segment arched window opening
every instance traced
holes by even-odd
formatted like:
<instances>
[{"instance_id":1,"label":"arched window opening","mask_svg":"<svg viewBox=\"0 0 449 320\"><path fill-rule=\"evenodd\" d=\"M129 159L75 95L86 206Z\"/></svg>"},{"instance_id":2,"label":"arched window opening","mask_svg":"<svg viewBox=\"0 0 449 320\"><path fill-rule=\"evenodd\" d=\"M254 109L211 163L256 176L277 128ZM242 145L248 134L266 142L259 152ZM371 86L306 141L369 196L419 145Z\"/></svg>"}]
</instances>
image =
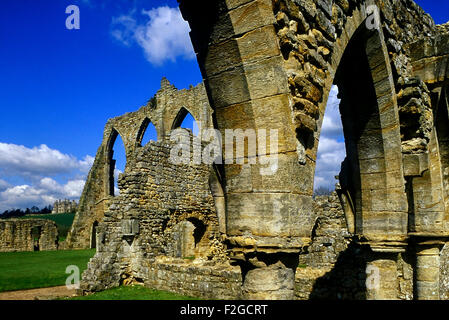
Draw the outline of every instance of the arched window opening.
<instances>
[{"instance_id":1,"label":"arched window opening","mask_svg":"<svg viewBox=\"0 0 449 320\"><path fill-rule=\"evenodd\" d=\"M150 141L156 141L158 140L158 136L156 128L152 122L147 118L146 118L143 123L141 129L141 131L138 138L140 141L140 145L143 146L147 145Z\"/></svg>"},{"instance_id":2,"label":"arched window opening","mask_svg":"<svg viewBox=\"0 0 449 320\"><path fill-rule=\"evenodd\" d=\"M187 129L191 131L194 135L198 135L199 131L199 128L198 124L195 119L190 112L188 112L185 108L181 108L181 109L178 114L174 121L172 128L172 129L181 128Z\"/></svg>"},{"instance_id":3,"label":"arched window opening","mask_svg":"<svg viewBox=\"0 0 449 320\"><path fill-rule=\"evenodd\" d=\"M119 175L125 171L126 161L126 155L125 146L121 137L116 130L113 130L109 146L108 158L109 170L109 175L108 179L109 183L109 195L113 196L121 194L118 187L118 179Z\"/></svg>"},{"instance_id":4,"label":"arched window opening","mask_svg":"<svg viewBox=\"0 0 449 320\"><path fill-rule=\"evenodd\" d=\"M317 153L315 173L314 184L314 194L318 196L323 195L328 195L335 190L335 185L338 181L335 177L339 174L342 163L346 155L346 151L344 139L343 130L339 108L341 100L338 97L338 87L334 84L331 90L329 96L323 120Z\"/></svg>"}]
</instances>

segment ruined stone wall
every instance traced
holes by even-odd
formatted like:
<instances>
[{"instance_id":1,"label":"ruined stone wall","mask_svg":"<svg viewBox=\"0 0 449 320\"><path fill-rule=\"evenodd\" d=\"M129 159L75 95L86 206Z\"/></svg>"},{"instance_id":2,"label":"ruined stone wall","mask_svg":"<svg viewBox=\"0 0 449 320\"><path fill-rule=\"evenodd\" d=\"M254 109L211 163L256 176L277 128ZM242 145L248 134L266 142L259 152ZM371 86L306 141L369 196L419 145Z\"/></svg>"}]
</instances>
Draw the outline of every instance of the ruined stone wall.
<instances>
[{"instance_id":1,"label":"ruined stone wall","mask_svg":"<svg viewBox=\"0 0 449 320\"><path fill-rule=\"evenodd\" d=\"M91 247L91 241L92 227L95 221L101 221L103 217L105 209L107 208L109 196L106 196L105 191L105 186L108 175L105 171L105 154L104 147L102 144L98 150L93 164L88 175L72 225L66 239L63 243L64 248L69 249L83 249Z\"/></svg>"},{"instance_id":2,"label":"ruined stone wall","mask_svg":"<svg viewBox=\"0 0 449 320\"><path fill-rule=\"evenodd\" d=\"M242 298L288 298L383 299L436 299L446 284L444 268L439 251L449 236L448 185L448 116L445 35L446 27L436 27L430 17L411 0L340 0L336 1L288 0L180 0L181 11L192 27L191 37L206 85L179 92L164 79L156 97L138 111L110 120L106 126L102 154L97 170L103 171L103 189L90 200L106 199L103 208L106 212L97 233L98 250L83 278L83 291L93 291L135 281L184 293L206 297L229 297L240 292L236 286L238 273L228 259L242 267ZM168 161L170 147L167 141L141 148L140 141L148 121L155 124L159 137L165 137L187 110L205 127L213 127L207 96L215 112L214 125L223 132L228 129L278 130L277 148L271 149L271 139L265 151L266 155L277 156L278 164L273 175L262 175L259 164L226 163L217 167L221 179L213 186L205 183L214 171L207 167L174 165ZM330 89L333 84L338 85L347 156L339 176L344 212L339 211L335 196L313 202L313 178L322 122ZM128 164L119 181L121 195L113 198L107 175L113 167L111 148L118 134L124 139ZM72 229L71 242L86 243L87 233L75 240L89 218L79 218ZM380 10L380 26L374 28L366 23L373 18L372 6ZM197 238L206 225L211 231L211 238ZM208 274L218 265L231 273ZM372 272L378 273L379 286L370 284ZM293 276L298 261L295 284ZM183 268L195 276L188 277ZM85 217L93 217L91 210Z\"/></svg>"},{"instance_id":3,"label":"ruined stone wall","mask_svg":"<svg viewBox=\"0 0 449 320\"><path fill-rule=\"evenodd\" d=\"M120 135L125 146L127 161L126 167L132 162L136 151L140 147L145 132L150 122L155 126L159 140L170 134L171 130L179 125L187 111L194 117L200 128L207 128L212 127L212 113L203 84L187 89L179 90L164 77L161 82L161 89L148 101L147 105L143 106L137 111L128 113L109 120L105 126L103 140L97 152L94 163L90 171L80 199L79 206L70 231L64 245L67 248L88 248L92 246L93 227L102 220L105 212L114 199L113 174L115 164L113 149L116 137Z\"/></svg>"},{"instance_id":4,"label":"ruined stone wall","mask_svg":"<svg viewBox=\"0 0 449 320\"><path fill-rule=\"evenodd\" d=\"M449 151L448 110L449 60L449 34L448 23L445 24L436 26L436 30L435 34L431 35L410 43L407 47L411 55L413 69L413 73L423 81L431 97L433 110L433 120L435 127L434 131L435 139L439 149L441 165L440 169L444 180L440 182L447 213L449 210ZM440 254L440 299L449 299L449 247L447 242L439 244L442 248ZM433 198L437 199L442 196L437 193ZM429 166L429 162L424 164L425 170ZM447 219L442 219L444 224L448 224ZM435 159L431 162L438 162Z\"/></svg>"},{"instance_id":5,"label":"ruined stone wall","mask_svg":"<svg viewBox=\"0 0 449 320\"><path fill-rule=\"evenodd\" d=\"M308 299L357 300L364 300L368 298L366 287L367 277L367 262L375 260L375 253L367 246L358 245L354 238L348 231L344 213L337 193L335 191L332 195L314 197L314 208L315 224L312 234L312 242L306 254L300 255L298 268L296 272L295 285L295 295L297 299L304 300ZM394 280L392 286L396 286L396 279L399 279L398 286L393 288L395 292L395 299L409 300L413 298L413 263L411 253L407 251L399 254L392 254L389 258L378 265L377 267L387 269Z\"/></svg>"},{"instance_id":6,"label":"ruined stone wall","mask_svg":"<svg viewBox=\"0 0 449 320\"><path fill-rule=\"evenodd\" d=\"M119 178L120 195L113 198L103 220L99 225L97 231L97 253L88 264L88 268L84 274L82 288L86 291L95 291L135 281L142 282L151 287L173 289L177 292L210 298L230 298L240 287L239 273L229 265L221 235L214 203L209 184L210 167L204 164L198 165L176 164L171 162L170 157L173 142L166 139L160 142L152 142L135 150L135 155L130 159L125 171Z\"/></svg>"},{"instance_id":7,"label":"ruined stone wall","mask_svg":"<svg viewBox=\"0 0 449 320\"><path fill-rule=\"evenodd\" d=\"M157 262L150 266L145 285L151 288L173 292L189 296L200 297L206 299L223 299L230 300L242 298L241 286L242 282L242 278L240 268L236 266L232 267L227 265L221 266L202 264L197 265L184 261L171 261L168 259L157 259Z\"/></svg>"},{"instance_id":8,"label":"ruined stone wall","mask_svg":"<svg viewBox=\"0 0 449 320\"><path fill-rule=\"evenodd\" d=\"M0 252L32 251L37 251L58 250L58 231L55 222L43 219L9 219L5 220L0 220Z\"/></svg>"}]
</instances>

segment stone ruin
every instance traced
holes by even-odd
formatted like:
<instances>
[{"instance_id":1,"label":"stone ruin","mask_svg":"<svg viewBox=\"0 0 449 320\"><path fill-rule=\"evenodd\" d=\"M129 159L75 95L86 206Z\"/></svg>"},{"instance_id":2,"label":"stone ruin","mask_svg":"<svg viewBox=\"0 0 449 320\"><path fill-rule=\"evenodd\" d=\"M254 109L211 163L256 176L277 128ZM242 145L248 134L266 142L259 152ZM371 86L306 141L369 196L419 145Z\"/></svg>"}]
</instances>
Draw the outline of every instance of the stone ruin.
<instances>
[{"instance_id":1,"label":"stone ruin","mask_svg":"<svg viewBox=\"0 0 449 320\"><path fill-rule=\"evenodd\" d=\"M59 200L55 201L54 206L53 204L52 214L67 213L72 213L76 212L77 206L77 204L75 200L69 201L71 200L65 199L63 200Z\"/></svg>"},{"instance_id":2,"label":"stone ruin","mask_svg":"<svg viewBox=\"0 0 449 320\"><path fill-rule=\"evenodd\" d=\"M0 220L0 252L34 251L39 251L58 250L58 230L55 222L44 219L7 219L3 220Z\"/></svg>"},{"instance_id":3,"label":"stone ruin","mask_svg":"<svg viewBox=\"0 0 449 320\"><path fill-rule=\"evenodd\" d=\"M83 275L82 291L89 292L136 282L152 287L206 298L225 299L303 299L324 298L347 299L444 299L448 297L449 175L448 76L449 38L448 25L436 26L431 17L411 0L178 0L182 14L191 26L191 38L205 83L194 88L178 91L164 79L161 89L147 105L136 111L108 121L103 139L87 181L67 244L71 248L96 246L97 252ZM250 164L248 156L243 163L174 165L169 159L174 144L169 137L170 130L177 127L188 110L203 128L230 129L278 129L278 145L257 156L277 155L278 167L274 175L261 175L260 164ZM332 84L338 86L347 157L342 164L337 192L330 197L313 199L313 181L316 156L325 108ZM118 134L123 138L127 157L125 172L119 177L120 195L114 197L112 179L114 164L112 146ZM151 120L158 132L158 141L141 146L142 135Z\"/></svg>"}]
</instances>

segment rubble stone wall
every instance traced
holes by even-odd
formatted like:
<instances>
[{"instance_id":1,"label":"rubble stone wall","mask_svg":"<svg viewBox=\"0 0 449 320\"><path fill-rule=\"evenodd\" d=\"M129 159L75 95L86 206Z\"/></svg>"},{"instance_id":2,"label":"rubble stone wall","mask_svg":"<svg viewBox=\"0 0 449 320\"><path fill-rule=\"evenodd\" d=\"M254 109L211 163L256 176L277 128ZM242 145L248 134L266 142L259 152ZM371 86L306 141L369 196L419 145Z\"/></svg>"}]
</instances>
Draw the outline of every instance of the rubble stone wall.
<instances>
[{"instance_id":1,"label":"rubble stone wall","mask_svg":"<svg viewBox=\"0 0 449 320\"><path fill-rule=\"evenodd\" d=\"M208 289L200 296L229 298L236 291L237 276L234 267L230 266L219 229L219 222L209 184L210 167L206 165L175 164L170 161L170 152L174 143L165 138L162 142L152 142L135 150L135 154L124 173L119 178L120 195L113 198L110 205L97 229L97 252L83 275L83 290L88 291L101 290L124 283L141 282L153 287L178 289L174 291L197 295L199 288L204 288L208 282ZM160 257L168 258L168 262L159 262ZM168 266L173 266L173 270L167 270ZM205 282L200 285L196 280ZM190 132L184 131L191 138ZM180 281L182 273L184 281ZM191 284L196 282L196 288Z\"/></svg>"},{"instance_id":2,"label":"rubble stone wall","mask_svg":"<svg viewBox=\"0 0 449 320\"><path fill-rule=\"evenodd\" d=\"M55 222L43 219L7 219L3 220L0 220L0 252L32 251L37 251L58 250L58 230Z\"/></svg>"},{"instance_id":3,"label":"rubble stone wall","mask_svg":"<svg viewBox=\"0 0 449 320\"><path fill-rule=\"evenodd\" d=\"M68 241L73 246L87 246L93 217L101 219L96 234L97 253L83 277L83 291L90 292L125 283L137 282L210 298L240 297L263 299L317 298L356 299L436 299L445 295L447 247L443 247L449 237L449 167L446 159L449 152L446 26L435 26L433 19L411 0L233 0L201 1L179 0L181 11L191 27L191 36L205 84L189 90L177 90L163 79L160 91L140 110L110 120L106 126L103 143L90 174L102 176L92 193L90 177L81 203L100 204L98 211L81 209ZM277 130L276 149L268 140L264 155L276 156L277 166L272 175L262 174L260 163L249 164L249 156L242 162L226 162L213 168L201 165L174 165L168 161L171 145L165 137L188 110L203 127L215 127L223 133L229 129ZM340 105L347 155L339 175L341 211L336 196L313 199L313 179L322 123L330 89L334 83L339 87ZM114 164L111 148L118 134L122 135L127 155L127 166L119 181L121 195L114 197L109 176ZM161 142L141 147L141 138L149 120L156 126ZM241 267L242 291L236 289L238 273L233 265Z\"/></svg>"},{"instance_id":4,"label":"rubble stone wall","mask_svg":"<svg viewBox=\"0 0 449 320\"><path fill-rule=\"evenodd\" d=\"M93 225L103 220L104 213L108 208L114 198L113 173L115 163L113 151L116 138L120 135L125 147L127 162L126 166L133 162L137 149L141 148L141 141L150 122L155 126L159 140L163 139L173 129L179 126L186 112L190 112L201 128L212 128L212 113L203 84L187 89L179 90L164 77L161 82L161 89L148 101L147 105L141 107L138 111L130 112L118 117L110 119L105 126L103 140L97 152L94 163L90 171L82 193L75 218L65 244L65 248L90 248L92 244Z\"/></svg>"}]
</instances>

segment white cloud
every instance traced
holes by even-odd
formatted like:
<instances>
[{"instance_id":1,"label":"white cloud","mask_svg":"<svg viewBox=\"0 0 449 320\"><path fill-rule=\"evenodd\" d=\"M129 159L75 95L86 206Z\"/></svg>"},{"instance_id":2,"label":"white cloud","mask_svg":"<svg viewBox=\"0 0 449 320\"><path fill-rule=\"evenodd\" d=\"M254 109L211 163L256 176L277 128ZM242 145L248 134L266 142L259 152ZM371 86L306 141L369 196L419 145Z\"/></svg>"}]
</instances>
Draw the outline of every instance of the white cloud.
<instances>
[{"instance_id":1,"label":"white cloud","mask_svg":"<svg viewBox=\"0 0 449 320\"><path fill-rule=\"evenodd\" d=\"M52 204L56 199L50 197L44 193L44 190L27 185L20 185L9 188L0 193L0 212L10 209L15 208L29 208L33 206L38 206L43 207L49 204Z\"/></svg>"},{"instance_id":2,"label":"white cloud","mask_svg":"<svg viewBox=\"0 0 449 320\"><path fill-rule=\"evenodd\" d=\"M126 46L130 46L134 40L134 34L137 27L137 22L132 16L132 14L128 15L123 15L117 18L113 18L112 24L117 28L111 31L112 37Z\"/></svg>"},{"instance_id":3,"label":"white cloud","mask_svg":"<svg viewBox=\"0 0 449 320\"><path fill-rule=\"evenodd\" d=\"M189 35L189 25L183 18L178 8L171 8L167 6L163 6L154 9L141 11L141 15L145 16L146 21L140 24L135 16L135 9L128 14L113 19L111 35L117 40L127 46L136 43L142 48L148 61L154 65L159 66L168 61L175 62L177 58L192 59L196 58L194 52Z\"/></svg>"},{"instance_id":4,"label":"white cloud","mask_svg":"<svg viewBox=\"0 0 449 320\"><path fill-rule=\"evenodd\" d=\"M329 96L327 104L323 121L321 135L323 136L337 138L341 137L343 135L341 117L339 109L340 100L337 96L338 94L338 86L332 86Z\"/></svg>"},{"instance_id":5,"label":"white cloud","mask_svg":"<svg viewBox=\"0 0 449 320\"><path fill-rule=\"evenodd\" d=\"M45 177L36 185L25 185L11 186L0 192L0 212L14 208L28 208L35 206L42 208L48 205L53 205L54 202L59 199L79 199L85 184L85 180L71 180L64 184L60 184L51 178Z\"/></svg>"},{"instance_id":6,"label":"white cloud","mask_svg":"<svg viewBox=\"0 0 449 320\"><path fill-rule=\"evenodd\" d=\"M85 172L90 165L92 157L86 156L83 160L79 161L73 156L61 153L60 151L54 149L50 149L47 145L43 144L38 147L28 148L24 146L14 144L0 143L0 174L4 176L17 175L15 174L34 176L39 176L52 175L71 172L71 171L81 169Z\"/></svg>"},{"instance_id":7,"label":"white cloud","mask_svg":"<svg viewBox=\"0 0 449 320\"><path fill-rule=\"evenodd\" d=\"M86 177L94 161L94 157L88 155L80 160L75 157L50 148L44 144L37 147L29 148L20 145L0 143L0 213L6 210L14 208L29 208L33 206L43 207L53 203L58 199L79 199L83 190ZM55 180L56 177L59 181Z\"/></svg>"},{"instance_id":8,"label":"white cloud","mask_svg":"<svg viewBox=\"0 0 449 320\"><path fill-rule=\"evenodd\" d=\"M84 157L84 159L79 161L79 170L84 173L87 174L92 166L94 162L95 158L89 155L88 155Z\"/></svg>"}]
</instances>

